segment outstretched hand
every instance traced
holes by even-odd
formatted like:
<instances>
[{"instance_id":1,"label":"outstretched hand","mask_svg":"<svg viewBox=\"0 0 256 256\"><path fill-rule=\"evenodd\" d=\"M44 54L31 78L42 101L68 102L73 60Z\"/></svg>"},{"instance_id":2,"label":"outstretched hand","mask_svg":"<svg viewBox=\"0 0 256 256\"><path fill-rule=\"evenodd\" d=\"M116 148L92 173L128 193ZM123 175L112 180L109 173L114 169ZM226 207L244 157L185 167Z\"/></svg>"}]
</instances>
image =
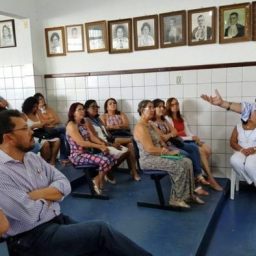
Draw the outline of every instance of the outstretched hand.
<instances>
[{"instance_id":1,"label":"outstretched hand","mask_svg":"<svg viewBox=\"0 0 256 256\"><path fill-rule=\"evenodd\" d=\"M215 90L215 94L217 95L213 96L210 96L203 94L201 96L202 99L209 102L209 103L213 105L220 106L223 104L223 100L220 94L216 88Z\"/></svg>"}]
</instances>

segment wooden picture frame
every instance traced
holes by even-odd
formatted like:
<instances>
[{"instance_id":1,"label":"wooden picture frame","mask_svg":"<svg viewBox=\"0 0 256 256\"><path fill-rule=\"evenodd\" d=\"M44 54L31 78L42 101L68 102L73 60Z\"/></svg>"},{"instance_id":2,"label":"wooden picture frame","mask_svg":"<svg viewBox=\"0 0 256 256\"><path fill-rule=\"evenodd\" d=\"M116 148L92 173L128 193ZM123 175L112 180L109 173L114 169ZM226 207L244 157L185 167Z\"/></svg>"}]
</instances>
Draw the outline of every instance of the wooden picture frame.
<instances>
[{"instance_id":1,"label":"wooden picture frame","mask_svg":"<svg viewBox=\"0 0 256 256\"><path fill-rule=\"evenodd\" d=\"M160 23L160 47L163 48L171 47L182 46L187 44L187 32L186 34L187 29L186 24L187 24L186 19L186 12L187 11L183 10L182 11L170 12L166 13L162 13L159 15Z\"/></svg>"},{"instance_id":2,"label":"wooden picture frame","mask_svg":"<svg viewBox=\"0 0 256 256\"><path fill-rule=\"evenodd\" d=\"M188 12L188 45L196 45L209 44L216 43L216 20L217 22L216 16L217 10L216 12L216 7L207 7L209 8L205 8L190 10Z\"/></svg>"},{"instance_id":3,"label":"wooden picture frame","mask_svg":"<svg viewBox=\"0 0 256 256\"><path fill-rule=\"evenodd\" d=\"M45 37L46 43L47 57L61 56L65 56L66 54L66 48L64 32L64 27L62 26L60 27L45 28Z\"/></svg>"},{"instance_id":4,"label":"wooden picture frame","mask_svg":"<svg viewBox=\"0 0 256 256\"><path fill-rule=\"evenodd\" d=\"M16 39L15 28L15 24L14 19L10 19L12 20L1 20L0 23L0 48L16 47Z\"/></svg>"},{"instance_id":5,"label":"wooden picture frame","mask_svg":"<svg viewBox=\"0 0 256 256\"><path fill-rule=\"evenodd\" d=\"M247 41L251 40L251 4L249 3L243 3L241 4L237 4L224 6L220 6L219 9L219 20L220 18L219 25L219 42L222 43L230 43Z\"/></svg>"},{"instance_id":6,"label":"wooden picture frame","mask_svg":"<svg viewBox=\"0 0 256 256\"><path fill-rule=\"evenodd\" d=\"M252 40L255 41L256 41L256 2L252 2L251 8L252 20Z\"/></svg>"},{"instance_id":7,"label":"wooden picture frame","mask_svg":"<svg viewBox=\"0 0 256 256\"><path fill-rule=\"evenodd\" d=\"M133 18L134 34L134 46L135 50L143 50L156 49L159 47L158 38L158 15L151 15L149 16L137 17Z\"/></svg>"},{"instance_id":8,"label":"wooden picture frame","mask_svg":"<svg viewBox=\"0 0 256 256\"><path fill-rule=\"evenodd\" d=\"M77 24L73 25L69 25L65 27L66 35L66 46L67 52L71 53L72 52L83 52L84 50L84 37L83 24Z\"/></svg>"},{"instance_id":9,"label":"wooden picture frame","mask_svg":"<svg viewBox=\"0 0 256 256\"><path fill-rule=\"evenodd\" d=\"M97 21L95 22L85 23L86 37L87 51L88 53L99 52L108 51L108 38L106 21Z\"/></svg>"},{"instance_id":10,"label":"wooden picture frame","mask_svg":"<svg viewBox=\"0 0 256 256\"><path fill-rule=\"evenodd\" d=\"M132 19L123 19L121 20L114 20L108 21L109 44L109 52L112 53L123 53L132 52Z\"/></svg>"}]
</instances>

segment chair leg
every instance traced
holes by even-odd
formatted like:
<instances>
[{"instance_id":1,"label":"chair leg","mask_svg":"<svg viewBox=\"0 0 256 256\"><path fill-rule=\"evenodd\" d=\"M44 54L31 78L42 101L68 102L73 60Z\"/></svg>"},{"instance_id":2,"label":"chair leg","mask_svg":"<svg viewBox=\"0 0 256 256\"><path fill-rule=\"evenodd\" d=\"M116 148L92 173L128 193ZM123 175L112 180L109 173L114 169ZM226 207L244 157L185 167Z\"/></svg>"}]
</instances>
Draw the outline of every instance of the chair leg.
<instances>
[{"instance_id":1,"label":"chair leg","mask_svg":"<svg viewBox=\"0 0 256 256\"><path fill-rule=\"evenodd\" d=\"M237 183L236 180L236 173L232 168L231 171L231 178L230 193L230 199L234 200L235 192L235 187Z\"/></svg>"},{"instance_id":2,"label":"chair leg","mask_svg":"<svg viewBox=\"0 0 256 256\"><path fill-rule=\"evenodd\" d=\"M92 179L90 172L93 168L85 168L84 171L86 178L89 187L90 193L80 192L72 192L72 196L81 198L98 199L105 200L109 200L109 196L102 194L100 195L96 194L96 192L94 190Z\"/></svg>"},{"instance_id":3,"label":"chair leg","mask_svg":"<svg viewBox=\"0 0 256 256\"><path fill-rule=\"evenodd\" d=\"M165 205L164 195L163 194L162 187L160 181L160 179L156 178L154 178L155 185L157 192L158 197L160 205L163 206Z\"/></svg>"}]
</instances>

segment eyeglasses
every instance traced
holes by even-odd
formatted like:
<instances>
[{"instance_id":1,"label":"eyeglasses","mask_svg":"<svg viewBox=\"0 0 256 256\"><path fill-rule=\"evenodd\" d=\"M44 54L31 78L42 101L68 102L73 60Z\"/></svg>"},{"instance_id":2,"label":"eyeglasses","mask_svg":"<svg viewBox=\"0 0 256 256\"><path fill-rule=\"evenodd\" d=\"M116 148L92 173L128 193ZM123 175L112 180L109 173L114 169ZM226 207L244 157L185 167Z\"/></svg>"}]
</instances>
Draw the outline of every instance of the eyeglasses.
<instances>
[{"instance_id":1,"label":"eyeglasses","mask_svg":"<svg viewBox=\"0 0 256 256\"><path fill-rule=\"evenodd\" d=\"M14 129L10 131L6 132L7 133L11 133L17 131L31 131L31 128L29 127L22 127L24 128L20 128Z\"/></svg>"}]
</instances>

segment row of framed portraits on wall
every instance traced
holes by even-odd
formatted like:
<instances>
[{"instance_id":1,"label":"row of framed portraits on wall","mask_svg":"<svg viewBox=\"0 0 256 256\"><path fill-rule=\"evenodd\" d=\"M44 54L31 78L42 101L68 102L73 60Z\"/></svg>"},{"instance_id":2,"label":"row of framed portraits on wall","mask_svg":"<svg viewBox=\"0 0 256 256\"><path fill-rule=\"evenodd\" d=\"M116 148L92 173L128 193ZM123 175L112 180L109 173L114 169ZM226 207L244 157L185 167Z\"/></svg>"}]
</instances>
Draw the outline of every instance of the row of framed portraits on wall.
<instances>
[{"instance_id":1,"label":"row of framed portraits on wall","mask_svg":"<svg viewBox=\"0 0 256 256\"><path fill-rule=\"evenodd\" d=\"M124 19L107 21L100 21L85 23L85 30L87 50L90 53L94 52L109 51L109 53L120 53L131 52L133 48L133 41L135 50L146 50L159 48L159 33L160 35L160 47L163 48L187 45L196 45L216 43L217 39L217 7L204 8L185 11L185 10L154 15ZM219 6L219 43L229 43L256 40L256 2L245 3L223 6ZM45 28L45 33L47 52L47 57L66 55L66 52L79 52L84 51L84 28L83 24L77 24L61 27ZM132 29L134 35L132 40Z\"/></svg>"}]
</instances>

